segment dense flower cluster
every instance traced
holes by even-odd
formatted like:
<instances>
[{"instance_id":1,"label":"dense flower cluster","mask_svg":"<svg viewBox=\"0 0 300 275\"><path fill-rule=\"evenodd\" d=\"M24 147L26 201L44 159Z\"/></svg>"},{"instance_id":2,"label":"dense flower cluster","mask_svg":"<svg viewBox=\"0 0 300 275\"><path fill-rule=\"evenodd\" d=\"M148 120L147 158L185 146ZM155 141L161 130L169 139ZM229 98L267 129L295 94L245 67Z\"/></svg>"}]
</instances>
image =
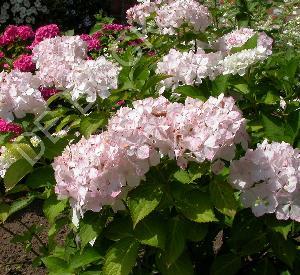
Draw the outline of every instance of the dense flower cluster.
<instances>
[{"instance_id":1,"label":"dense flower cluster","mask_svg":"<svg viewBox=\"0 0 300 275\"><path fill-rule=\"evenodd\" d=\"M240 28L242 29L235 30L223 36L219 39L218 40L216 44L218 50L219 50L226 53L230 52L231 49L235 47L240 47L244 45L248 40L256 34L258 35L257 43L257 47L265 48L266 50L266 54L269 55L272 53L272 45L273 41L272 38L268 37L264 32L258 33L253 30L254 29L246 28Z\"/></svg>"},{"instance_id":2,"label":"dense flower cluster","mask_svg":"<svg viewBox=\"0 0 300 275\"><path fill-rule=\"evenodd\" d=\"M41 42L33 48L33 59L36 63L37 70L37 76L41 79L43 86L54 86L57 88L63 88L67 86L66 80L68 75L71 71L74 64L79 63L87 58L87 44L78 36L64 36L60 37L48 38Z\"/></svg>"},{"instance_id":3,"label":"dense flower cluster","mask_svg":"<svg viewBox=\"0 0 300 275\"><path fill-rule=\"evenodd\" d=\"M39 114L44 110L46 106L45 102L40 93L38 89L41 83L39 79L30 72L13 71L8 74L4 72L0 73L0 117L9 121L11 121L14 119L14 115L18 118L24 117L27 113L34 114Z\"/></svg>"},{"instance_id":4,"label":"dense flower cluster","mask_svg":"<svg viewBox=\"0 0 300 275\"><path fill-rule=\"evenodd\" d=\"M34 40L31 46L29 47L32 49L38 44L42 41L47 38L52 38L57 36L60 34L60 30L58 26L55 24L50 24L41 27L36 30Z\"/></svg>"},{"instance_id":5,"label":"dense flower cluster","mask_svg":"<svg viewBox=\"0 0 300 275\"><path fill-rule=\"evenodd\" d=\"M80 35L80 38L87 43L88 51L99 50L101 46L100 43L99 37L99 33L96 33L92 35L84 34Z\"/></svg>"},{"instance_id":6,"label":"dense flower cluster","mask_svg":"<svg viewBox=\"0 0 300 275\"><path fill-rule=\"evenodd\" d=\"M245 156L238 160L232 162L230 169L230 181L232 186L242 191L241 198L242 202L245 207L251 207L253 212L257 216L261 216L267 213L276 213L277 219L292 219L300 222L300 150L291 148L292 146L284 142L280 143L276 142L269 144L266 139L263 143L258 145L256 150L248 150Z\"/></svg>"},{"instance_id":7,"label":"dense flower cluster","mask_svg":"<svg viewBox=\"0 0 300 275\"><path fill-rule=\"evenodd\" d=\"M18 40L24 41L30 39L34 37L34 33L31 27L27 26L21 26L9 25L5 30L0 36L0 46L6 46L11 44L17 41Z\"/></svg>"},{"instance_id":8,"label":"dense flower cluster","mask_svg":"<svg viewBox=\"0 0 300 275\"><path fill-rule=\"evenodd\" d=\"M31 72L35 71L35 65L32 60L32 56L28 54L21 54L13 63L14 70L15 69L20 70L22 72Z\"/></svg>"},{"instance_id":9,"label":"dense flower cluster","mask_svg":"<svg viewBox=\"0 0 300 275\"><path fill-rule=\"evenodd\" d=\"M14 123L8 122L3 119L0 118L0 132L3 133L12 133L16 136L20 135L23 131L22 127L19 125Z\"/></svg>"},{"instance_id":10,"label":"dense flower cluster","mask_svg":"<svg viewBox=\"0 0 300 275\"><path fill-rule=\"evenodd\" d=\"M67 88L72 90L72 97L74 100L79 98L82 95L87 95L86 100L89 102L94 102L98 96L102 98L106 98L110 95L109 90L112 89L116 89L118 86L118 75L120 71L120 68L112 62L108 61L104 56L101 56L95 60L88 60L75 65L73 67L67 78Z\"/></svg>"},{"instance_id":11,"label":"dense flower cluster","mask_svg":"<svg viewBox=\"0 0 300 275\"><path fill-rule=\"evenodd\" d=\"M204 31L211 23L211 19L210 14L208 10L205 6L200 5L198 1L192 0L158 0L153 2L149 1L144 1L144 2L134 6L127 11L127 18L129 24L136 24L144 26L147 20L151 15L151 14L155 14L155 21L159 29L162 34L169 34L171 35L176 33L176 30L185 24L191 26L194 31Z\"/></svg>"},{"instance_id":12,"label":"dense flower cluster","mask_svg":"<svg viewBox=\"0 0 300 275\"><path fill-rule=\"evenodd\" d=\"M177 87L181 84L191 85L196 84L200 84L203 78L208 77L212 79L218 74L220 73L220 68L218 64L222 59L222 54L219 52L206 54L202 49L198 49L196 53L193 51L185 52L181 52L172 48L167 55L162 58L162 61L158 62L157 67L156 73L169 75L172 76L162 81L161 84L164 87L168 88L172 87L173 89Z\"/></svg>"},{"instance_id":13,"label":"dense flower cluster","mask_svg":"<svg viewBox=\"0 0 300 275\"><path fill-rule=\"evenodd\" d=\"M200 5L198 1L192 0L175 0L161 6L156 12L157 14L155 18L156 23L160 30L162 34L169 34L171 35L176 33L176 29L180 28L183 24L187 24L191 26L194 31L204 31L211 23L210 14L207 7Z\"/></svg>"},{"instance_id":14,"label":"dense flower cluster","mask_svg":"<svg viewBox=\"0 0 300 275\"><path fill-rule=\"evenodd\" d=\"M55 159L53 166L57 183L56 192L60 198L70 197L72 206L79 211L89 210L100 211L103 205L111 205L118 208L127 191L138 185L148 171L150 167L159 164L161 156L164 155L177 160L178 165L185 168L189 160L200 162L207 160L212 162L219 159L232 160L235 153L235 144L240 143L247 145L247 135L245 131L245 122L239 110L235 105L233 99L221 95L217 98L211 97L205 102L188 98L184 104L172 103L162 96L156 99L150 98L133 102L133 108L123 107L117 113L109 122L107 131L99 135L93 136L87 140L83 138L79 143L69 146L60 157Z\"/></svg>"},{"instance_id":15,"label":"dense flower cluster","mask_svg":"<svg viewBox=\"0 0 300 275\"><path fill-rule=\"evenodd\" d=\"M127 19L128 23L132 25L134 23L135 23L142 26L146 24L146 21L149 16L154 12L156 11L157 7L156 3L152 2L149 0L134 6L131 8L127 10Z\"/></svg>"},{"instance_id":16,"label":"dense flower cluster","mask_svg":"<svg viewBox=\"0 0 300 275\"><path fill-rule=\"evenodd\" d=\"M125 30L129 30L130 28L130 26L119 24L106 24L102 27L102 31L114 31L119 32Z\"/></svg>"},{"instance_id":17,"label":"dense flower cluster","mask_svg":"<svg viewBox=\"0 0 300 275\"><path fill-rule=\"evenodd\" d=\"M258 33L259 38L257 42L257 46L252 49L246 49L236 53L230 54L230 50L234 47L240 47L250 38L255 34L254 30L245 28L244 29L238 30L224 36L218 40L217 46L221 51L206 53L202 49L198 48L196 52L193 49L188 52L181 52L175 49L171 49L168 54L164 56L159 63L158 61L156 73L168 75L172 76L161 82L163 89L172 87L173 89L181 85L191 85L200 84L204 78L208 77L212 79L221 74L225 75L230 74L235 74L244 75L248 67L267 58L272 52L272 42L273 40L264 33Z\"/></svg>"}]
</instances>

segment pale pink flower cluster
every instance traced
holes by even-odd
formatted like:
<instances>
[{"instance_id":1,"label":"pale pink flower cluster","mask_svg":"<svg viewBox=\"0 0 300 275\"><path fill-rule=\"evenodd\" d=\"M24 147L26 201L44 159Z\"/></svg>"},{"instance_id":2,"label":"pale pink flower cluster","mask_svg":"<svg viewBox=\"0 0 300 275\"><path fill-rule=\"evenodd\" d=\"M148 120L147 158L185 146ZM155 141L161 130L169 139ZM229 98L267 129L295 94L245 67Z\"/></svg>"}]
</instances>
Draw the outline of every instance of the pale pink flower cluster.
<instances>
[{"instance_id":1,"label":"pale pink flower cluster","mask_svg":"<svg viewBox=\"0 0 300 275\"><path fill-rule=\"evenodd\" d=\"M72 67L76 64L81 62L87 58L87 44L78 36L66 36L58 37L53 38L49 38L42 41L36 46L33 49L33 59L35 63L38 70L36 73L41 80L44 86L54 86L57 88L63 88L67 86L67 78L68 74L72 71Z\"/></svg>"},{"instance_id":2,"label":"pale pink flower cluster","mask_svg":"<svg viewBox=\"0 0 300 275\"><path fill-rule=\"evenodd\" d=\"M264 32L258 33L252 29L248 28L240 28L242 29L235 30L219 38L216 44L216 48L221 51L226 53L230 52L231 49L235 47L240 47L244 45L248 40L256 34L258 34L257 46L258 46L262 47L266 49L266 54L269 55L272 53L272 47L273 39L266 35Z\"/></svg>"},{"instance_id":3,"label":"pale pink flower cluster","mask_svg":"<svg viewBox=\"0 0 300 275\"><path fill-rule=\"evenodd\" d=\"M154 2L150 2L152 1L148 0L136 5L127 10L127 19L128 23L132 25L134 23L144 26L146 23L147 18L154 12L155 12L157 8L157 4Z\"/></svg>"},{"instance_id":4,"label":"pale pink flower cluster","mask_svg":"<svg viewBox=\"0 0 300 275\"><path fill-rule=\"evenodd\" d=\"M40 92L38 89L41 83L39 79L30 72L22 72L14 70L9 73L0 73L0 117L6 120L11 121L13 120L15 115L17 118L21 118L28 114L38 114L42 112L46 107L46 103L42 97Z\"/></svg>"},{"instance_id":5,"label":"pale pink flower cluster","mask_svg":"<svg viewBox=\"0 0 300 275\"><path fill-rule=\"evenodd\" d=\"M110 89L116 89L118 84L118 76L120 69L117 65L112 62L108 61L105 57L101 56L95 60L88 60L88 44L78 36L64 36L46 39L38 44L33 50L33 59L36 63L37 70L36 75L42 80L42 86L49 87L54 87L57 89L69 89L73 100L77 99L83 95L87 95L87 102L95 102L97 95L103 98L108 98Z\"/></svg>"},{"instance_id":6,"label":"pale pink flower cluster","mask_svg":"<svg viewBox=\"0 0 300 275\"><path fill-rule=\"evenodd\" d=\"M202 49L198 49L196 53L193 51L185 52L181 52L175 49L171 49L167 55L163 57L161 61L157 63L157 67L156 74L162 74L169 75L172 76L162 81L161 84L164 87L168 88L172 87L174 89L181 85L191 85L198 84L202 83L202 79L209 77L210 79L214 79L216 75L220 74L221 66L220 68L219 64L222 59L222 55L220 52L214 53L210 53L206 54Z\"/></svg>"},{"instance_id":7,"label":"pale pink flower cluster","mask_svg":"<svg viewBox=\"0 0 300 275\"><path fill-rule=\"evenodd\" d=\"M107 60L104 56L100 56L95 60L88 60L75 65L73 67L71 71L67 77L67 88L72 90L72 96L73 100L78 99L82 95L86 95L87 102L94 102L98 96L102 98L107 98L110 94L110 90L118 88L118 77L120 69L117 65L112 62Z\"/></svg>"},{"instance_id":8,"label":"pale pink flower cluster","mask_svg":"<svg viewBox=\"0 0 300 275\"><path fill-rule=\"evenodd\" d=\"M156 23L162 34L169 34L171 35L176 34L176 30L184 24L188 24L195 31L199 31L203 32L211 23L211 17L208 8L202 5L198 1L192 0L175 0L163 5L156 11L156 15L155 19Z\"/></svg>"},{"instance_id":9,"label":"pale pink flower cluster","mask_svg":"<svg viewBox=\"0 0 300 275\"><path fill-rule=\"evenodd\" d=\"M146 25L147 18L149 18L153 13L155 16L155 21L162 35L163 34L168 34L172 35L176 33L176 30L185 24L189 25L195 31L204 31L211 23L211 18L210 14L208 10L205 6L201 5L197 1L193 0L159 0L151 2L150 0L147 0L127 10L127 20L129 24L137 24L142 26Z\"/></svg>"},{"instance_id":10,"label":"pale pink flower cluster","mask_svg":"<svg viewBox=\"0 0 300 275\"><path fill-rule=\"evenodd\" d=\"M258 217L268 213L276 213L277 219L291 219L300 222L300 150L291 148L292 146L284 142L280 143L276 142L269 144L266 139L262 144L259 144L255 150L249 149L244 157L239 160L233 161L230 168L230 181L233 187L242 191L241 196L242 203L246 207L251 207L254 214Z\"/></svg>"},{"instance_id":11,"label":"pale pink flower cluster","mask_svg":"<svg viewBox=\"0 0 300 275\"><path fill-rule=\"evenodd\" d=\"M187 98L185 104L172 103L162 96L156 99L150 98L133 102L133 108L122 107L109 122L107 131L91 137L87 140L83 138L79 143L69 146L60 157L56 158L53 165L57 184L55 190L60 198L70 198L72 206L78 211L83 212L87 210L100 211L103 205L111 205L117 209L122 205L121 200L125 197L128 190L139 185L151 167L158 165L162 156L167 156L172 159L176 159L179 167L186 168L188 161L202 162L206 160L213 162L221 159L232 160L235 153L235 144L240 143L246 146L248 137L245 131L245 122L240 111L236 106L232 98L221 95L217 98L210 97L206 102Z\"/></svg>"}]
</instances>

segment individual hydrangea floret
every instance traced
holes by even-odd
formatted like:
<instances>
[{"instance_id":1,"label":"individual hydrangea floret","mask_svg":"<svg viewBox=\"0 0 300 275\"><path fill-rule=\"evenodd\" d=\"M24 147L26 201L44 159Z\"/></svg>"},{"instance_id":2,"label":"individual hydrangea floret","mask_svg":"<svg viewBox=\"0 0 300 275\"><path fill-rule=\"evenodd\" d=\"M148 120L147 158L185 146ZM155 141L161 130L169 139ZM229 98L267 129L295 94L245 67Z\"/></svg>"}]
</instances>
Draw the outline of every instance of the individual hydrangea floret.
<instances>
[{"instance_id":1,"label":"individual hydrangea floret","mask_svg":"<svg viewBox=\"0 0 300 275\"><path fill-rule=\"evenodd\" d=\"M39 79L30 72L21 72L17 70L14 70L9 73L0 73L0 117L6 120L11 121L15 118L13 117L21 118L28 114L32 114L36 115L41 113L46 107L46 103L42 97L38 89L41 83Z\"/></svg>"},{"instance_id":2,"label":"individual hydrangea floret","mask_svg":"<svg viewBox=\"0 0 300 275\"><path fill-rule=\"evenodd\" d=\"M33 59L36 64L37 70L37 76L41 79L43 86L47 86L51 87L54 86L59 89L60 88L65 88L67 85L66 79L72 70L73 66L87 59L87 43L78 36L63 36L61 37L49 38L42 41L38 45L33 48Z\"/></svg>"},{"instance_id":3,"label":"individual hydrangea floret","mask_svg":"<svg viewBox=\"0 0 300 275\"><path fill-rule=\"evenodd\" d=\"M15 69L19 70L22 72L34 72L35 70L35 65L32 60L32 55L26 54L21 54L13 63L14 70Z\"/></svg>"},{"instance_id":4,"label":"individual hydrangea floret","mask_svg":"<svg viewBox=\"0 0 300 275\"><path fill-rule=\"evenodd\" d=\"M162 156L177 160L178 165L186 169L188 161L195 161L200 163L206 161L214 162L220 160L232 160L235 153L235 144L241 143L246 146L248 138L245 129L245 121L242 117L240 110L236 107L233 99L221 95L217 98L210 97L207 102L188 98L184 104L171 102L162 96L156 99L150 98L133 102L133 108L121 107L110 120L106 131L98 135L93 136L88 139L83 138L80 142L67 147L61 156L55 159L53 166L57 183L55 190L59 198L70 198L72 206L76 211L82 214L87 210L98 211L105 205L110 205L117 209L122 205L121 201L126 195L129 190L139 185L151 167L159 164Z\"/></svg>"},{"instance_id":5,"label":"individual hydrangea floret","mask_svg":"<svg viewBox=\"0 0 300 275\"><path fill-rule=\"evenodd\" d=\"M72 70L69 74L67 78L67 88L71 90L71 94L73 99L74 100L78 99L81 95L85 95L88 102L95 102L97 95L103 98L107 98L110 94L110 89L116 89L118 85L118 76L120 69L117 65L112 62L107 60L104 56L100 56L95 60L89 60L82 62L77 65L73 66Z\"/></svg>"},{"instance_id":6,"label":"individual hydrangea floret","mask_svg":"<svg viewBox=\"0 0 300 275\"><path fill-rule=\"evenodd\" d=\"M242 191L241 196L242 203L246 207L251 207L254 214L258 217L268 213L275 213L277 218L281 220L291 219L300 222L300 150L294 148L286 142L273 142L269 144L265 139L262 144L258 144L257 149L254 150L250 149L246 152L245 156L238 160L233 161L230 168L230 182L233 187Z\"/></svg>"}]
</instances>

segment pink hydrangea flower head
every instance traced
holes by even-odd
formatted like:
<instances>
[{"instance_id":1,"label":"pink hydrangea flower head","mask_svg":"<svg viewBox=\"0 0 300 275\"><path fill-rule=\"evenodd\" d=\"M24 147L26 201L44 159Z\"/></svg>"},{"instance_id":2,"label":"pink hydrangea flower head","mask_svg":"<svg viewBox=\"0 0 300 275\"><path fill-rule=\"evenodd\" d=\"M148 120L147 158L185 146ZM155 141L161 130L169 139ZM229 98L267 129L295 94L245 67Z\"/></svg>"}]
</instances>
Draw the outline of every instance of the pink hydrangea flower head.
<instances>
[{"instance_id":1,"label":"pink hydrangea flower head","mask_svg":"<svg viewBox=\"0 0 300 275\"><path fill-rule=\"evenodd\" d=\"M52 38L57 36L60 34L60 30L58 26L55 24L51 24L40 27L36 30L35 34L35 38L33 43L31 47L33 48L35 46L42 41L47 38Z\"/></svg>"},{"instance_id":2,"label":"pink hydrangea flower head","mask_svg":"<svg viewBox=\"0 0 300 275\"><path fill-rule=\"evenodd\" d=\"M119 24L105 24L102 28L103 31L108 31L119 32L121 31L130 29L130 26Z\"/></svg>"},{"instance_id":3,"label":"pink hydrangea flower head","mask_svg":"<svg viewBox=\"0 0 300 275\"><path fill-rule=\"evenodd\" d=\"M267 213L276 213L277 219L292 219L300 222L300 150L294 148L286 142L273 142L269 144L266 139L262 144L258 144L257 149L253 150L249 149L246 153L244 157L231 163L229 180L233 187L242 191L241 196L241 200L245 207L251 207L255 216L261 216Z\"/></svg>"},{"instance_id":4,"label":"pink hydrangea flower head","mask_svg":"<svg viewBox=\"0 0 300 275\"><path fill-rule=\"evenodd\" d=\"M23 131L22 127L19 125L15 123L8 122L3 119L0 118L0 132L5 133L14 133L14 136L19 136Z\"/></svg>"},{"instance_id":5,"label":"pink hydrangea flower head","mask_svg":"<svg viewBox=\"0 0 300 275\"><path fill-rule=\"evenodd\" d=\"M133 102L133 108L121 107L109 121L107 131L103 132L88 139L83 138L81 141L66 148L62 155L54 160L53 166L57 183L55 190L59 198L70 198L72 207L77 211L83 213L88 210L99 212L104 205L110 205L117 210L122 205L121 201L131 189L139 185L151 167L159 164L162 155L177 160L177 164L181 167L186 167L189 161L201 163L207 160L215 163L219 160L217 172L223 167L222 160L232 161L235 153L235 143L247 143L248 139L245 129L245 121L242 117L240 110L236 107L233 98L221 95L217 98L210 97L206 102L188 98L184 104L171 102L162 96L158 98L148 98Z\"/></svg>"},{"instance_id":6,"label":"pink hydrangea flower head","mask_svg":"<svg viewBox=\"0 0 300 275\"><path fill-rule=\"evenodd\" d=\"M35 71L35 65L32 60L32 55L25 54L21 54L13 63L13 67L16 69L20 70L22 72L31 72Z\"/></svg>"},{"instance_id":7,"label":"pink hydrangea flower head","mask_svg":"<svg viewBox=\"0 0 300 275\"><path fill-rule=\"evenodd\" d=\"M87 43L88 51L99 50L100 48L100 40L92 35L85 34L81 34L83 35L80 35L80 38Z\"/></svg>"},{"instance_id":8,"label":"pink hydrangea flower head","mask_svg":"<svg viewBox=\"0 0 300 275\"><path fill-rule=\"evenodd\" d=\"M0 52L0 58L6 57L5 56L5 55L1 50Z\"/></svg>"},{"instance_id":9,"label":"pink hydrangea flower head","mask_svg":"<svg viewBox=\"0 0 300 275\"><path fill-rule=\"evenodd\" d=\"M23 25L25 26L18 26L17 30L17 34L18 38L24 41L29 39L33 38L35 34L34 33L34 32L30 26Z\"/></svg>"},{"instance_id":10,"label":"pink hydrangea flower head","mask_svg":"<svg viewBox=\"0 0 300 275\"><path fill-rule=\"evenodd\" d=\"M3 34L1 35L0 40L0 46L3 46L8 45L12 43L17 39L18 33L18 27L14 25L9 25L5 30Z\"/></svg>"},{"instance_id":11,"label":"pink hydrangea flower head","mask_svg":"<svg viewBox=\"0 0 300 275\"><path fill-rule=\"evenodd\" d=\"M43 100L47 100L52 96L60 92L61 92L61 91L55 88L47 87L40 87L39 90L40 91L42 96L45 99Z\"/></svg>"}]
</instances>

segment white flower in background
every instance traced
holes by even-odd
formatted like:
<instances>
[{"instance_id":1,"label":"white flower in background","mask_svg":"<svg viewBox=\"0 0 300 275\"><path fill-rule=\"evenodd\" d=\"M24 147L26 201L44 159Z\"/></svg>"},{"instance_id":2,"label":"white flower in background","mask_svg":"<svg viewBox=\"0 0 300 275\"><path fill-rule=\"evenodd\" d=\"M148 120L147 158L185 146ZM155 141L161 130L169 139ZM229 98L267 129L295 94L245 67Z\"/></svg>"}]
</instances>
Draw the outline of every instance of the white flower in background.
<instances>
[{"instance_id":1,"label":"white flower in background","mask_svg":"<svg viewBox=\"0 0 300 275\"><path fill-rule=\"evenodd\" d=\"M269 144L266 139L262 144L258 144L257 149L254 150L250 149L246 152L245 156L238 160L233 161L230 168L230 181L233 187L242 191L241 198L242 202L245 207L251 207L253 212L257 216L261 216L267 213L276 213L277 219L292 219L300 222L300 150L291 148L292 146L284 142L280 143L276 142Z\"/></svg>"},{"instance_id":2,"label":"white flower in background","mask_svg":"<svg viewBox=\"0 0 300 275\"><path fill-rule=\"evenodd\" d=\"M107 98L110 94L110 90L118 88L118 77L120 70L118 66L104 57L100 56L95 60L89 60L83 61L73 67L67 78L67 88L71 90L72 99L74 100L78 99L81 95L85 95L88 102L94 102L98 96L102 98Z\"/></svg>"},{"instance_id":3,"label":"white flower in background","mask_svg":"<svg viewBox=\"0 0 300 275\"><path fill-rule=\"evenodd\" d=\"M189 25L195 31L199 31L203 32L211 23L211 17L208 8L202 5L198 1L192 0L177 0L173 1L169 1L169 3L164 4L157 9L155 19L156 23L162 34L176 34L176 29L180 28L184 24Z\"/></svg>"},{"instance_id":4,"label":"white flower in background","mask_svg":"<svg viewBox=\"0 0 300 275\"><path fill-rule=\"evenodd\" d=\"M0 117L8 121L12 121L14 117L21 118L28 114L32 114L36 115L41 113L46 107L46 103L38 89L41 83L38 77L28 72L12 71L9 73L0 73Z\"/></svg>"}]
</instances>

